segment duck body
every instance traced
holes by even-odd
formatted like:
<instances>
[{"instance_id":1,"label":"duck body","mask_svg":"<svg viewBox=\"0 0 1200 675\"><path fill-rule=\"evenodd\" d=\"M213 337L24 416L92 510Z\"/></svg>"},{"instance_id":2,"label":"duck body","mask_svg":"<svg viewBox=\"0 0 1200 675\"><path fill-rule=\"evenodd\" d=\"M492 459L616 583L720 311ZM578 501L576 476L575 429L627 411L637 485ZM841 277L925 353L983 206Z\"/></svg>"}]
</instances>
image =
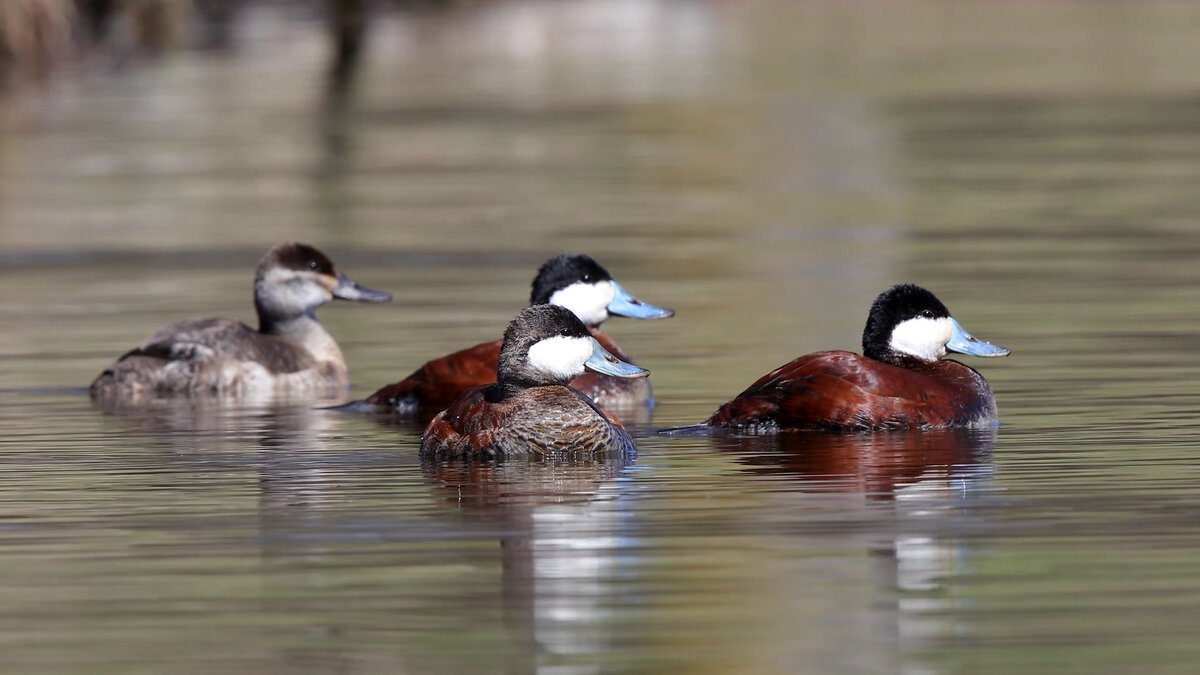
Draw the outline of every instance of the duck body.
<instances>
[{"instance_id":1,"label":"duck body","mask_svg":"<svg viewBox=\"0 0 1200 675\"><path fill-rule=\"evenodd\" d=\"M506 394L500 384L494 383L469 389L430 422L422 438L422 454L449 458L475 457L488 459L506 456L533 455L556 456L586 455L591 456L610 454L627 455L635 452L635 446L619 421L602 410L581 392L571 387L559 385L544 386Z\"/></svg>"},{"instance_id":2,"label":"duck body","mask_svg":"<svg viewBox=\"0 0 1200 675\"><path fill-rule=\"evenodd\" d=\"M542 265L532 284L530 305L549 304L567 307L587 326L592 336L609 352L628 363L633 362L598 326L613 315L644 319L659 319L673 317L674 311L644 303L627 293L594 259L582 254L563 254L550 259ZM366 409L398 412L405 415L432 416L470 388L495 382L502 340L476 345L430 361L401 381L382 387L364 401ZM650 383L646 378L631 379L588 371L571 382L571 386L592 398L595 403L605 408L626 408L647 404L653 398ZM351 404L356 409L365 407Z\"/></svg>"},{"instance_id":3,"label":"duck body","mask_svg":"<svg viewBox=\"0 0 1200 675\"><path fill-rule=\"evenodd\" d=\"M258 397L291 396L327 396L341 394L348 385L348 369L339 346L315 317L315 308L334 298L383 303L391 295L359 286L337 272L324 254L305 244L288 243L272 248L260 262L255 278L255 303L261 326L256 330L241 322L228 319L189 319L167 326L108 366L89 386L93 398L130 400L146 397L197 396Z\"/></svg>"},{"instance_id":4,"label":"duck body","mask_svg":"<svg viewBox=\"0 0 1200 675\"><path fill-rule=\"evenodd\" d=\"M479 344L427 362L403 380L381 388L366 399L365 403L378 409L391 410L404 415L431 415L446 408L467 390L495 382L502 340L497 340ZM623 378L588 371L572 380L569 386L589 397L595 403L604 408L618 408L639 405L651 398L651 389L648 380ZM590 333L605 349L622 361L633 363L608 335L596 328L591 328Z\"/></svg>"},{"instance_id":5,"label":"duck body","mask_svg":"<svg viewBox=\"0 0 1200 675\"><path fill-rule=\"evenodd\" d=\"M304 340L260 332L239 321L214 318L185 320L165 327L109 366L92 384L90 390L94 397L121 396L201 396L205 395L258 397L303 392L319 395L335 395L348 385L348 371L343 356L331 336L316 334ZM313 320L315 326L307 327L314 333L325 331ZM314 341L325 342L324 349L315 348Z\"/></svg>"},{"instance_id":6,"label":"duck body","mask_svg":"<svg viewBox=\"0 0 1200 675\"><path fill-rule=\"evenodd\" d=\"M735 398L721 406L705 423L711 426L735 428L750 433L771 433L782 431L963 427L994 423L998 418L993 394L985 379L976 370L955 361L942 360L930 363L914 359L902 365L884 363L849 351L824 351L800 357L763 376Z\"/></svg>"},{"instance_id":7,"label":"duck body","mask_svg":"<svg viewBox=\"0 0 1200 675\"><path fill-rule=\"evenodd\" d=\"M900 284L882 293L873 305L863 337L864 355L843 351L825 351L802 356L761 377L733 399L722 405L704 424L755 433L773 433L781 431L923 429L993 425L999 420L993 392L981 373L958 362L942 358L950 351L984 357L1005 356L1009 350L975 339L951 317L943 304L930 292L913 284Z\"/></svg>"},{"instance_id":8,"label":"duck body","mask_svg":"<svg viewBox=\"0 0 1200 675\"><path fill-rule=\"evenodd\" d=\"M585 394L566 385L586 368L615 377L635 378L647 376L649 372L620 360L603 348L570 310L554 305L536 305L524 309L510 325L503 340L494 383L469 389L433 418L422 436L421 453L424 457L489 459L515 455L566 456L634 453L635 446L619 421L601 409Z\"/></svg>"}]
</instances>

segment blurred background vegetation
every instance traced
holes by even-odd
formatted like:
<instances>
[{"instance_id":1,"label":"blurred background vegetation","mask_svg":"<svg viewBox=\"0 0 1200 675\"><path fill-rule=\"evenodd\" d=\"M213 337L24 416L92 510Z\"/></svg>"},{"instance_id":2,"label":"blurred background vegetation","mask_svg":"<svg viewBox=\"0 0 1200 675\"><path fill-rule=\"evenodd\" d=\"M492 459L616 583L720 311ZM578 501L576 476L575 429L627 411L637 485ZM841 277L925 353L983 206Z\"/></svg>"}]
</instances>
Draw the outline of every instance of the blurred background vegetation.
<instances>
[{"instance_id":1,"label":"blurred background vegetation","mask_svg":"<svg viewBox=\"0 0 1200 675\"><path fill-rule=\"evenodd\" d=\"M0 3L0 86L10 86L45 78L62 62L99 53L118 58L153 54L184 47L227 49L234 45L238 16L251 4L290 4L323 16L332 42L330 70L336 85L352 75L364 41L371 0L304 0L256 2L252 0L5 0ZM472 3L467 0L392 0L389 5L415 11Z\"/></svg>"}]
</instances>

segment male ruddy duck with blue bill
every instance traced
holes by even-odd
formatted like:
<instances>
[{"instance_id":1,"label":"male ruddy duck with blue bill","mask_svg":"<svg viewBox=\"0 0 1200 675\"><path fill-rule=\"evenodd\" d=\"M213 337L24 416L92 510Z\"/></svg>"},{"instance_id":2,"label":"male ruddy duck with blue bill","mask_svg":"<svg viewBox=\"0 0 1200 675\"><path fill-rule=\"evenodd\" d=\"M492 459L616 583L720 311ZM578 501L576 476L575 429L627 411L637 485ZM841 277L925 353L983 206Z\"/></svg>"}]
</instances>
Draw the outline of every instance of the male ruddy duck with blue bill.
<instances>
[{"instance_id":1,"label":"male ruddy duck with blue bill","mask_svg":"<svg viewBox=\"0 0 1200 675\"><path fill-rule=\"evenodd\" d=\"M644 303L631 295L595 260L584 254L563 254L550 259L541 266L532 284L531 305L551 304L568 308L589 328L590 334L607 350L624 362L633 362L599 327L610 315L641 319L660 319L672 317L675 311ZM355 409L394 411L405 415L420 414L426 419L444 408L470 388L494 382L501 351L501 340L476 345L430 361L401 381L381 388L360 404L349 404ZM587 372L571 382L571 386L588 395L596 403L605 408L624 407L644 404L651 399L651 388L647 379L630 380L598 372Z\"/></svg>"},{"instance_id":2,"label":"male ruddy duck with blue bill","mask_svg":"<svg viewBox=\"0 0 1200 675\"><path fill-rule=\"evenodd\" d=\"M601 345L574 313L562 306L543 304L526 308L510 323L503 337L494 383L470 389L431 420L422 437L421 456L441 458L494 458L517 455L568 457L635 453L635 446L620 422L597 406L587 395L567 385L586 370L621 378L645 378L650 372L616 358Z\"/></svg>"},{"instance_id":3,"label":"male ruddy duck with blue bill","mask_svg":"<svg viewBox=\"0 0 1200 675\"><path fill-rule=\"evenodd\" d=\"M338 271L329 258L311 245L290 242L273 247L261 260L255 273L254 300L259 322L258 331L233 319L188 319L163 328L105 369L89 387L93 398L131 400L146 397L217 395L244 397L341 395L349 385L348 368L337 344L315 317L315 309L335 298L363 302L385 302L392 299L389 293L363 288Z\"/></svg>"},{"instance_id":4,"label":"male ruddy duck with blue bill","mask_svg":"<svg viewBox=\"0 0 1200 675\"><path fill-rule=\"evenodd\" d=\"M710 426L732 428L751 433L810 430L862 430L908 428L922 429L977 426L997 423L998 418L993 393L982 375L966 365L944 358L949 351L986 358L1009 355L1009 350L975 339L953 319L944 304L929 291L912 284L900 284L882 293L872 305L862 339L863 355L842 351L826 351L803 356L763 376L738 396L721 406L705 423Z\"/></svg>"}]
</instances>

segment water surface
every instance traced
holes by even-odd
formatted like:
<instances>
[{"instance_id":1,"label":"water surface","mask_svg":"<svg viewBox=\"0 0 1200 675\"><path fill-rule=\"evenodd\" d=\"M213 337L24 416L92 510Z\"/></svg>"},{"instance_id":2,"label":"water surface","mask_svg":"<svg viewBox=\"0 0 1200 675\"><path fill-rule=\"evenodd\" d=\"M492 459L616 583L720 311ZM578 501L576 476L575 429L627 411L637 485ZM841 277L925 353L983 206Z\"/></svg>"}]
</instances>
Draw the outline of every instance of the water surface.
<instances>
[{"instance_id":1,"label":"water surface","mask_svg":"<svg viewBox=\"0 0 1200 675\"><path fill-rule=\"evenodd\" d=\"M376 31L357 88L336 105L326 98L319 28L285 9L251 10L235 55L183 53L115 69L84 65L9 101L0 148L0 598L0 668L15 672L809 672L814 673L1191 672L1200 656L1200 534L1196 432L1200 287L1200 98L1199 7L1172 3L709 3L705 2L504 2L448 13L387 15ZM361 283L396 294L390 306L330 305L319 313L346 353L358 397L449 350L495 338L525 300L538 263L564 249L590 252L633 294L679 312L670 322L613 321L605 327L652 375L659 404L649 422L632 425L640 454L627 462L444 464L418 460L419 427L298 407L267 409L182 404L113 413L95 409L81 390L108 361L168 322L191 315L251 319L250 274L261 252L283 238L314 242ZM1013 349L1011 358L976 363L996 390L1003 423L997 430L760 438L660 436L653 429L698 421L757 377L802 352L856 346L870 300L898 280L931 287L973 334Z\"/></svg>"}]
</instances>

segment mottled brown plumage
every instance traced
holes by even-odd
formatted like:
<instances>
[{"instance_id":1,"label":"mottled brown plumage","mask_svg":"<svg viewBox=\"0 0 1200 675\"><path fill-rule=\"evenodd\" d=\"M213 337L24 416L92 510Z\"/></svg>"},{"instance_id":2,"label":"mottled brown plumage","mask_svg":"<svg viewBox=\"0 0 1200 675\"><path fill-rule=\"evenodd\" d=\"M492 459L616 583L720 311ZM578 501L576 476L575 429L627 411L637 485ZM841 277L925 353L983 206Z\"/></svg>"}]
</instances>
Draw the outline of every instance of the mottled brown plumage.
<instances>
[{"instance_id":1,"label":"mottled brown plumage","mask_svg":"<svg viewBox=\"0 0 1200 675\"><path fill-rule=\"evenodd\" d=\"M633 453L636 448L619 421L599 408L586 395L564 384L584 370L585 358L590 369L598 356L608 363L626 367L626 377L646 376L646 372L620 363L602 349L571 310L552 305L536 305L523 310L506 330L496 371L497 383L470 389L431 421L422 437L422 456L490 458L511 455L600 455L608 453ZM542 363L544 351L533 357L534 347L549 345L564 356L562 362ZM581 340L591 344L585 354L565 344Z\"/></svg>"},{"instance_id":2,"label":"mottled brown plumage","mask_svg":"<svg viewBox=\"0 0 1200 675\"><path fill-rule=\"evenodd\" d=\"M93 397L130 399L176 395L265 396L330 396L342 393L348 384L348 371L342 354L335 341L315 318L315 308L334 298L373 302L390 300L389 294L363 288L338 273L327 256L309 245L288 242L271 249L259 263L255 277L255 303L260 325L259 330L230 319L188 319L163 328L104 370L89 388Z\"/></svg>"},{"instance_id":3,"label":"mottled brown plumage","mask_svg":"<svg viewBox=\"0 0 1200 675\"><path fill-rule=\"evenodd\" d=\"M422 454L427 456L488 458L525 454L548 455L602 455L608 453L630 454L636 450L633 443L618 420L600 409L582 393L567 386L555 385L532 388L504 396L498 383L471 389L434 418L426 429L422 441Z\"/></svg>"}]
</instances>

